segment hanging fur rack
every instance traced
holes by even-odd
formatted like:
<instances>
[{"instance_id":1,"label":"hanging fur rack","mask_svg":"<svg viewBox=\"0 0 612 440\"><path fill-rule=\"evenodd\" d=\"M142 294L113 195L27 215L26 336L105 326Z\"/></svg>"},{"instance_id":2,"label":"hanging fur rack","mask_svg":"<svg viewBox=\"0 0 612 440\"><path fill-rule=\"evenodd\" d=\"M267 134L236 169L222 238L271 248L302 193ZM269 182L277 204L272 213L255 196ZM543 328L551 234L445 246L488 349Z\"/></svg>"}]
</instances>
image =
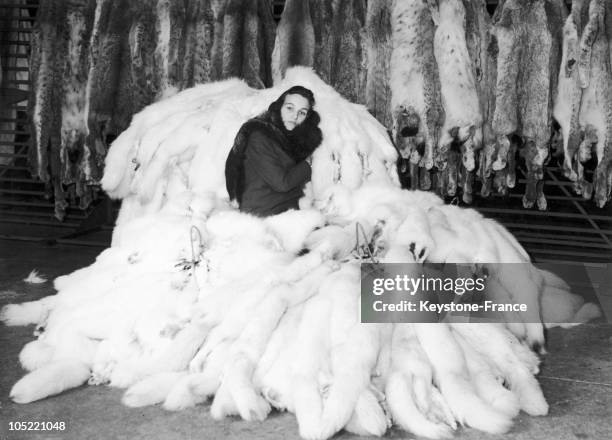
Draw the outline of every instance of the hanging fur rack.
<instances>
[{"instance_id":1,"label":"hanging fur rack","mask_svg":"<svg viewBox=\"0 0 612 440\"><path fill-rule=\"evenodd\" d=\"M546 210L542 171L553 155L562 155L565 174L574 184L575 192L603 207L609 201L612 182L612 109L611 72L612 4L603 0L573 1L570 14L563 0L525 1L446 0L414 1L317 0L276 2L268 0L144 0L128 3L124 0L42 0L33 33L30 66L33 85L30 102L34 145L29 154L33 175L53 185L57 216L62 218L67 185L75 185L83 207L93 198L92 185L98 185L109 142L127 127L132 117L146 105L194 85L236 76L243 78L253 87L264 88L281 79L286 68L296 64L310 66L349 100L365 105L391 131L408 165L402 178L410 188L431 189L443 196L459 196L468 204L477 195L504 194L516 185L516 169L524 165L527 181L522 205ZM284 6L276 27L272 7ZM498 5L492 18L487 11L493 3Z\"/></svg>"}]
</instances>

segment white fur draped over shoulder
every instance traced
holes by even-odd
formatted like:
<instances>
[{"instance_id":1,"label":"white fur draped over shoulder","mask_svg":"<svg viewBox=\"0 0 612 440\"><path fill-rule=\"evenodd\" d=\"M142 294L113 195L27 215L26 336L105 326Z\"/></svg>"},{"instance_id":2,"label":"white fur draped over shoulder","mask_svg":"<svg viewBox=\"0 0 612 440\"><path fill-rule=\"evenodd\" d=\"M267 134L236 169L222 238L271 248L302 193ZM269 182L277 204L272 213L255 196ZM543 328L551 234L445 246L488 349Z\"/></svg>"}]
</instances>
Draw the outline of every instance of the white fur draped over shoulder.
<instances>
[{"instance_id":1,"label":"white fur draped over shoulder","mask_svg":"<svg viewBox=\"0 0 612 440\"><path fill-rule=\"evenodd\" d=\"M111 246L91 265L54 280L57 294L37 301L3 307L0 318L6 325L38 324L43 331L22 349L19 360L28 373L14 385L10 398L19 403L32 402L88 382L126 388L122 403L129 406L161 404L168 410L179 410L211 400L210 411L215 419L236 414L246 420L264 420L273 408L294 413L303 439L327 439L342 429L361 435L382 436L392 424L421 437L447 438L461 425L491 433L506 433L520 410L532 415L545 415L549 408L535 377L544 343L544 326L550 323L581 323L599 315L599 309L571 293L568 285L556 275L537 269L516 239L504 227L472 210L448 206L432 193L401 190L395 169L396 153L384 128L361 106L348 102L307 68L289 68L283 81L272 89L253 90L239 79L193 87L143 109L115 141L107 155L103 187L113 197L123 199ZM313 174L298 209L263 219L241 213L229 204L224 181L224 163L240 125L261 112L286 89L298 83L314 91L324 139L313 158ZM503 315L507 323L365 324L360 323L360 260L354 255L364 244L381 262L464 263L488 272L488 293L507 302L528 303L533 316ZM499 266L498 262L523 264Z\"/></svg>"}]
</instances>

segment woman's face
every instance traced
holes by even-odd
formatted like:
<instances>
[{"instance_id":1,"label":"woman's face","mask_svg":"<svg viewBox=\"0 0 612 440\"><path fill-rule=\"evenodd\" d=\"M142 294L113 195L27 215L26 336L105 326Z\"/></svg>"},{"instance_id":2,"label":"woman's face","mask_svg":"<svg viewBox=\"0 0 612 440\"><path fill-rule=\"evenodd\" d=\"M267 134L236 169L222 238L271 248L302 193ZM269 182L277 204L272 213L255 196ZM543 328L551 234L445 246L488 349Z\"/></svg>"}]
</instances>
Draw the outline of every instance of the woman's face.
<instances>
[{"instance_id":1,"label":"woman's face","mask_svg":"<svg viewBox=\"0 0 612 440\"><path fill-rule=\"evenodd\" d=\"M285 99L280 111L282 121L286 129L290 131L303 122L306 118L310 107L308 99L298 94L290 94L285 96Z\"/></svg>"}]
</instances>

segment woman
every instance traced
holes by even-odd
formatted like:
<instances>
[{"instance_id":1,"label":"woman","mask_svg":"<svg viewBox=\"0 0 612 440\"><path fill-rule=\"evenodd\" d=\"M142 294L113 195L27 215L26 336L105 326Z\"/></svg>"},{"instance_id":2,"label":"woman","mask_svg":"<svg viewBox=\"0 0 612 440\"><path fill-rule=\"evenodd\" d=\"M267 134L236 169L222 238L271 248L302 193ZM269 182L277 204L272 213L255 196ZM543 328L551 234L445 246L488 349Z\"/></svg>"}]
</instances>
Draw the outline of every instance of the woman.
<instances>
[{"instance_id":1,"label":"woman","mask_svg":"<svg viewBox=\"0 0 612 440\"><path fill-rule=\"evenodd\" d=\"M267 216L298 208L298 201L303 195L303 186L311 178L311 169L307 159L320 144L323 136L318 126L321 118L313 108L315 101L311 91L301 86L294 86L286 91L275 101L271 104L266 112L246 122L238 132L227 160L225 172L227 189L231 199L238 202L241 211L260 216Z\"/></svg>"}]
</instances>

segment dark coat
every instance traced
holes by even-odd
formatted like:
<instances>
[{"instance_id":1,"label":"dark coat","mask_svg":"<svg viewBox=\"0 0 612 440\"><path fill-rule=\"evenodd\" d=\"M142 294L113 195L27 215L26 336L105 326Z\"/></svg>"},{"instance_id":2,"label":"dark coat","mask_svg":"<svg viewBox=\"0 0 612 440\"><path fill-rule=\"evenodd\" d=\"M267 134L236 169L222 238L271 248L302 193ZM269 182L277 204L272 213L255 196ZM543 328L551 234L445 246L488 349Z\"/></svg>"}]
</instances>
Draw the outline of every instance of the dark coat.
<instances>
[{"instance_id":1,"label":"dark coat","mask_svg":"<svg viewBox=\"0 0 612 440\"><path fill-rule=\"evenodd\" d=\"M311 110L306 120L292 131L286 131L280 119L279 109L281 98L271 105L268 111L246 122L238 132L225 164L226 187L231 200L237 200L241 210L262 216L274 215L292 208L298 208L297 202L302 195L302 187L310 178L310 167L305 161L322 142L322 134L318 126L320 120L317 111Z\"/></svg>"},{"instance_id":2,"label":"dark coat","mask_svg":"<svg viewBox=\"0 0 612 440\"><path fill-rule=\"evenodd\" d=\"M244 189L240 203L240 210L260 216L274 215L292 209L298 209L298 201L303 195L303 187L311 178L311 168L305 160L297 161L287 153L278 140L265 131L260 129L251 133L248 139L248 144L245 152L244 171Z\"/></svg>"}]
</instances>

